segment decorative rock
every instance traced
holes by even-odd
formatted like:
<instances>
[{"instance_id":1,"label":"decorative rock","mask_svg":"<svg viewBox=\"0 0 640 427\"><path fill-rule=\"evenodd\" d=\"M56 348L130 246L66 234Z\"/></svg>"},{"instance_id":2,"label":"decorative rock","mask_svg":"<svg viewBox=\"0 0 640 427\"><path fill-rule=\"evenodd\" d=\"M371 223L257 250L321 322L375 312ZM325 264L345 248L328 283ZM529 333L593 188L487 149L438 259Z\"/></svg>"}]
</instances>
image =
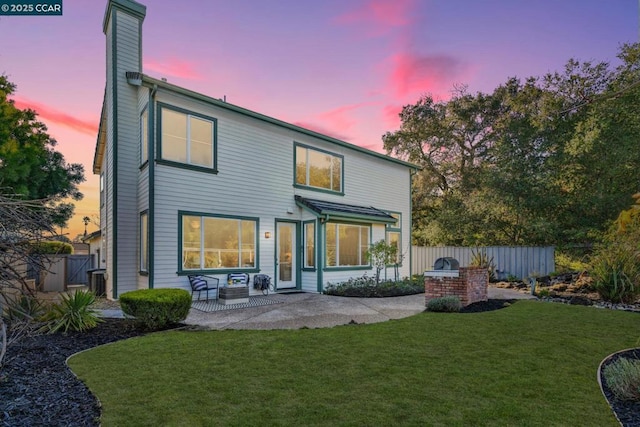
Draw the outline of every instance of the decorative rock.
<instances>
[{"instance_id":1,"label":"decorative rock","mask_svg":"<svg viewBox=\"0 0 640 427\"><path fill-rule=\"evenodd\" d=\"M574 305L578 305L589 306L593 305L593 302L587 298L582 296L574 296L569 300L569 304Z\"/></svg>"}]
</instances>

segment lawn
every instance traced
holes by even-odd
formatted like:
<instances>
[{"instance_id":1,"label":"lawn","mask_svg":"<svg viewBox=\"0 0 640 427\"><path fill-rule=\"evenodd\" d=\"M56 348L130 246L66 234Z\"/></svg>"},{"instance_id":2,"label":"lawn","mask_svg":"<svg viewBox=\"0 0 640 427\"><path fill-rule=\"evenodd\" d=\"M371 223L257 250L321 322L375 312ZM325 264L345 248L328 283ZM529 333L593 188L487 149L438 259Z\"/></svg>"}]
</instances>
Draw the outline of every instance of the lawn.
<instances>
[{"instance_id":1,"label":"lawn","mask_svg":"<svg viewBox=\"0 0 640 427\"><path fill-rule=\"evenodd\" d=\"M137 425L375 425L548 426L552 425L615 426L616 422L599 389L596 376L597 365L609 353L636 345L640 328L640 314L532 301L521 301L506 309L476 314L424 313L405 319L370 325L350 325L328 329L249 331L164 332L126 340L78 354L68 361L71 368L99 398L103 406L102 426Z\"/></svg>"}]
</instances>

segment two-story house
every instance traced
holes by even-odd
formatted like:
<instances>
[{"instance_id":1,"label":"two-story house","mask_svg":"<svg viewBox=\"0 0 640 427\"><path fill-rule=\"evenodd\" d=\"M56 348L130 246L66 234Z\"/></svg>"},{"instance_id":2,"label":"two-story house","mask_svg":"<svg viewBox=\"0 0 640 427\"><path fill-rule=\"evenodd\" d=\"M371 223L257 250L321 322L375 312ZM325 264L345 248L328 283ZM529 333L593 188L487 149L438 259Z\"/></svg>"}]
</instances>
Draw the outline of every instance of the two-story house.
<instances>
[{"instance_id":1,"label":"two-story house","mask_svg":"<svg viewBox=\"0 0 640 427\"><path fill-rule=\"evenodd\" d=\"M398 246L402 255L400 276L410 276L411 182L414 165L332 138L148 76L142 73L142 26L147 7L130 0L108 0L103 26L106 39L106 87L93 166L94 173L100 175L101 258L105 259L107 295L115 299L124 292L144 288L190 288L186 275L197 273L219 277L223 283L229 272L263 273L271 276L277 290L321 292L327 283L375 273L365 254L371 244L382 239Z\"/></svg>"}]
</instances>

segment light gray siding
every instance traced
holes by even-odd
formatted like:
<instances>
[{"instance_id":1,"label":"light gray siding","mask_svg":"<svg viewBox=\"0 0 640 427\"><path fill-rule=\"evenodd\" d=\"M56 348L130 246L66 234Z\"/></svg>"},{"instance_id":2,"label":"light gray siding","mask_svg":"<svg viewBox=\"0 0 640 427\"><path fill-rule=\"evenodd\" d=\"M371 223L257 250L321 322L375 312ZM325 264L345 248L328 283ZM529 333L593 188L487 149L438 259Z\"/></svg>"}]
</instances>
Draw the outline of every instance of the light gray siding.
<instances>
[{"instance_id":1,"label":"light gray siding","mask_svg":"<svg viewBox=\"0 0 640 427\"><path fill-rule=\"evenodd\" d=\"M311 212L296 205L295 196L346 204L369 206L388 211L401 213L403 253L407 254L400 271L401 276L409 276L410 212L410 166L351 148L338 141L333 142L267 118L208 100L158 81L143 77L141 87L128 83L125 72L141 71L140 32L144 11L132 2L111 1L105 29L107 44L107 85L105 98L106 130L106 147L101 167L105 174L105 202L101 209L101 224L105 241L104 253L107 261L107 286L110 296L119 297L123 292L149 287L151 277L154 288L177 287L189 289L187 277L177 274L181 264L179 211L189 211L204 214L254 218L258 221L257 238L257 270L274 278L276 274L276 225L278 221L296 222L302 235L302 221L316 218ZM140 112L151 100L154 105L147 111L157 114L153 123L158 124L158 102L214 118L217 124L217 173L169 165L157 157L140 169ZM342 156L344 162L343 195L294 186L294 144L302 144ZM323 270L320 264L315 271L300 271L298 288L316 293L320 277L322 285L376 272L371 268L352 270ZM140 213L148 210L153 242L150 278L139 274L140 246ZM385 238L385 225L373 224L370 244ZM295 257L299 269L303 264L302 248ZM158 89L153 101L148 98L151 86ZM316 241L316 251L322 251L322 237ZM322 231L325 227L317 220L317 230ZM154 137L150 137L149 144L158 144ZM227 275L218 274L222 282ZM271 234L270 240L265 237L266 231Z\"/></svg>"},{"instance_id":2,"label":"light gray siding","mask_svg":"<svg viewBox=\"0 0 640 427\"><path fill-rule=\"evenodd\" d=\"M117 165L118 169L117 184L117 221L118 233L117 250L118 294L137 289L138 285L135 279L139 270L138 261L139 214L137 205L138 145L139 125L137 88L128 84L125 75L127 71L138 70L139 58L139 21L131 16L117 9L118 59L116 66L117 114L118 118Z\"/></svg>"},{"instance_id":3,"label":"light gray siding","mask_svg":"<svg viewBox=\"0 0 640 427\"><path fill-rule=\"evenodd\" d=\"M106 72L107 76L105 94L106 126L106 141L105 152L101 169L104 175L104 200L101 209L101 222L102 238L104 242L104 258L106 262L105 269L106 294L110 297L114 297L113 280L113 271L114 261L112 256L113 238L113 202L114 190L113 186L114 178L114 136L113 132L114 118L112 114L114 101L113 96L113 80L109 77L112 75L113 51L113 34L112 30L113 22L109 20L106 30Z\"/></svg>"},{"instance_id":4,"label":"light gray siding","mask_svg":"<svg viewBox=\"0 0 640 427\"><path fill-rule=\"evenodd\" d=\"M105 30L107 60L106 64L107 84L105 95L106 127L106 143L103 168L105 175L105 202L101 210L101 224L106 243L105 248L107 291L110 297L117 297L124 292L137 289L138 253L138 224L139 220L138 191L139 184L138 179L138 99L137 88L128 84L125 76L125 72L139 70L140 23L138 19L116 7L109 7Z\"/></svg>"},{"instance_id":5,"label":"light gray siding","mask_svg":"<svg viewBox=\"0 0 640 427\"><path fill-rule=\"evenodd\" d=\"M274 276L275 272L274 255L275 239L265 239L264 234L267 230L275 237L275 223L278 219L299 221L312 218L308 213L295 205L295 195L357 205L374 206L380 209L402 212L403 244L409 244L410 204L410 181L409 168L342 147L337 147L324 141L232 112L159 90L157 101L208 116L217 119L217 137L218 175L158 164L155 170L155 231L155 287L188 287L188 279L176 276L179 260L178 245L178 211L183 210L213 214L246 216L259 218L259 265L262 272ZM344 196L293 187L294 153L294 142L316 147L344 156ZM303 271L301 288L305 290L317 292L317 273ZM325 271L323 282L345 280L354 275L353 271ZM372 242L386 238L384 225L374 225ZM401 276L410 275L408 257L401 269ZM362 275L366 271L358 270L356 275ZM367 274L375 274L372 268Z\"/></svg>"},{"instance_id":6,"label":"light gray siding","mask_svg":"<svg viewBox=\"0 0 640 427\"><path fill-rule=\"evenodd\" d=\"M137 267L139 270L139 260L141 259L140 246L140 230L139 223L140 213L149 210L149 174L150 169L148 164L140 169L138 169L137 194L138 230L136 245L136 253ZM147 114L150 113L148 106L149 96L149 91L145 88L140 87L138 91L137 115L138 119L137 126L137 137L136 148L137 154L136 159L138 166L142 165L142 161L141 140L142 140L140 119L142 111L146 108ZM145 275L137 274L137 289L145 289L149 288L149 277ZM152 143L150 138L148 144Z\"/></svg>"}]
</instances>

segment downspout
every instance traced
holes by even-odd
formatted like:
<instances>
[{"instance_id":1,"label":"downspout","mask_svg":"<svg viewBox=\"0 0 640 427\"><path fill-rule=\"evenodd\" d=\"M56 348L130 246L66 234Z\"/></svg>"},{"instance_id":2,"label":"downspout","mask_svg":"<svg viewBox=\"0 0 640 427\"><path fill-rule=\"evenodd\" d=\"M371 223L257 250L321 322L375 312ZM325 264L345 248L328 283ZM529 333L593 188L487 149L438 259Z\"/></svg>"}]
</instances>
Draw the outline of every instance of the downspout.
<instances>
[{"instance_id":1,"label":"downspout","mask_svg":"<svg viewBox=\"0 0 640 427\"><path fill-rule=\"evenodd\" d=\"M154 289L154 272L155 256L154 252L155 244L155 143L156 139L155 118L155 101L157 90L157 83L150 89L149 112L149 125L147 131L149 135L148 154L149 192L148 209L149 213L148 224L148 253L149 258L148 285L149 289Z\"/></svg>"}]
</instances>

